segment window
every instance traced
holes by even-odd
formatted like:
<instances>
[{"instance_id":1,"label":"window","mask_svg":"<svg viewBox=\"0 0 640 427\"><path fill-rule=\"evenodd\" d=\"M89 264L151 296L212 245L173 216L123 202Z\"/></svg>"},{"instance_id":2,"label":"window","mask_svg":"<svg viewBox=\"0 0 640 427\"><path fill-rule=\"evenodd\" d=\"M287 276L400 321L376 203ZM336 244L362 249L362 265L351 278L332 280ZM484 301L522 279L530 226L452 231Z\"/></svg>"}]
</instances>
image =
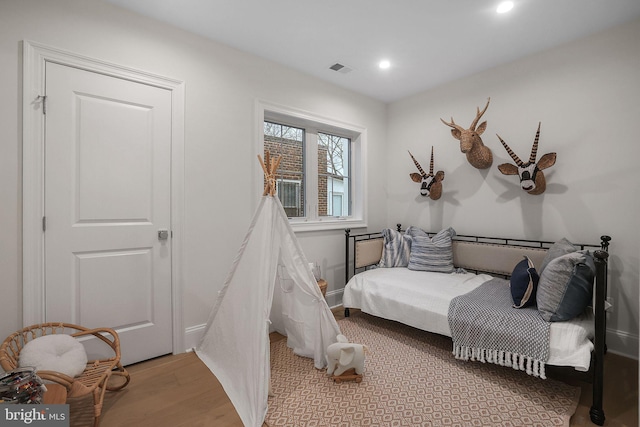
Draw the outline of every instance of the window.
<instances>
[{"instance_id":1,"label":"window","mask_svg":"<svg viewBox=\"0 0 640 427\"><path fill-rule=\"evenodd\" d=\"M350 192L349 183L350 157L349 155L350 151L351 139L346 137L320 132L318 134L318 216L332 216L336 217L349 216L350 210L349 196Z\"/></svg>"},{"instance_id":2,"label":"window","mask_svg":"<svg viewBox=\"0 0 640 427\"><path fill-rule=\"evenodd\" d=\"M330 229L365 226L364 157L366 140L364 129L326 119L317 118L310 114L265 104L258 102L258 116L260 120L261 146L258 152L263 155L268 150L271 156L281 155L282 159L277 174L277 194L295 230L307 230Z\"/></svg>"},{"instance_id":3,"label":"window","mask_svg":"<svg viewBox=\"0 0 640 427\"><path fill-rule=\"evenodd\" d=\"M305 203L303 190L305 181L304 176L304 137L305 133L304 129L264 120L264 152L269 151L272 156L283 155L277 174L277 194L289 217L305 217L304 209Z\"/></svg>"},{"instance_id":4,"label":"window","mask_svg":"<svg viewBox=\"0 0 640 427\"><path fill-rule=\"evenodd\" d=\"M280 199L283 206L288 217L299 217L304 216L301 186L302 182L298 180L298 181L278 179L277 184L277 194Z\"/></svg>"},{"instance_id":5,"label":"window","mask_svg":"<svg viewBox=\"0 0 640 427\"><path fill-rule=\"evenodd\" d=\"M330 199L332 204L330 207L332 213L336 216L342 216L343 198L343 194L333 192L335 193L331 193L331 199Z\"/></svg>"}]
</instances>

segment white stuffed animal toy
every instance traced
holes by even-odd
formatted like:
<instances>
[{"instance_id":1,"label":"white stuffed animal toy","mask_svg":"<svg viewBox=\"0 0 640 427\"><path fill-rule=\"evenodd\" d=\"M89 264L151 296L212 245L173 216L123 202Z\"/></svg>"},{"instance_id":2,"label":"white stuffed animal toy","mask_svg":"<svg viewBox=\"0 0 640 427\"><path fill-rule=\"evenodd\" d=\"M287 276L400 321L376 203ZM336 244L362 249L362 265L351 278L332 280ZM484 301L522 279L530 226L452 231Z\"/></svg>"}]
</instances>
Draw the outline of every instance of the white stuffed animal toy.
<instances>
[{"instance_id":1,"label":"white stuffed animal toy","mask_svg":"<svg viewBox=\"0 0 640 427\"><path fill-rule=\"evenodd\" d=\"M361 375L364 369L365 354L366 346L361 344L349 343L347 338L340 333L337 337L337 342L328 346L326 354L328 366L327 371L327 375L331 375L338 376L342 374L346 371L353 368L356 374Z\"/></svg>"}]
</instances>

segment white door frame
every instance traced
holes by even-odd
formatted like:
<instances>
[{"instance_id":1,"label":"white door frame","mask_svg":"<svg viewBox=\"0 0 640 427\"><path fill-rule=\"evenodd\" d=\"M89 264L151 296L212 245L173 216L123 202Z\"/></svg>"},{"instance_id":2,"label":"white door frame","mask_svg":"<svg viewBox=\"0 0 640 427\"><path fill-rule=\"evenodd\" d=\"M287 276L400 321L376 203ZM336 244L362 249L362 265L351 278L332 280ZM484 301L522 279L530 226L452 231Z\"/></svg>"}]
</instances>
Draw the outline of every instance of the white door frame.
<instances>
[{"instance_id":1,"label":"white door frame","mask_svg":"<svg viewBox=\"0 0 640 427\"><path fill-rule=\"evenodd\" d=\"M184 119L185 85L183 81L168 78L75 54L35 42L24 40L23 45L23 171L23 234L22 238L23 250L23 326L45 322L44 245L43 219L44 211L44 129L43 100L40 96L44 93L45 71L45 62L52 62L159 87L171 91L172 104L171 167L171 184L172 276L172 308L173 354L183 353L185 340L183 322L182 293L184 178Z\"/></svg>"}]
</instances>

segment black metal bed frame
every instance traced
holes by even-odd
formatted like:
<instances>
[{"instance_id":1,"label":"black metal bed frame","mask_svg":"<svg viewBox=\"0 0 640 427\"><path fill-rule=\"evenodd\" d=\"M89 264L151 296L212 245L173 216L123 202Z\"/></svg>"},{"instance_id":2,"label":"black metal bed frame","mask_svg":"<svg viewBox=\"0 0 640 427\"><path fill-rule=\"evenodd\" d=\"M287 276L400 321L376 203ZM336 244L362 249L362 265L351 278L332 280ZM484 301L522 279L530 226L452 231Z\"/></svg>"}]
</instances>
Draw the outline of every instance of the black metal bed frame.
<instances>
[{"instance_id":1,"label":"black metal bed frame","mask_svg":"<svg viewBox=\"0 0 640 427\"><path fill-rule=\"evenodd\" d=\"M586 373L572 370L575 376L593 384L593 398L590 410L590 418L594 424L602 426L605 420L603 404L604 355L606 354L606 310L605 305L608 283L608 250L611 237L603 234L600 245L592 244L574 244L582 249L589 248L599 248L594 253L596 272L594 283L595 306L594 311L595 332L594 339L594 349L592 353L590 368ZM486 237L466 235L455 235L454 240L484 243L490 243L508 246L519 246L533 248L549 248L555 242L520 239ZM350 270L354 274L367 267L356 268L356 262L355 255L351 266L350 261L351 246L355 249L356 242L383 238L381 232L354 234L350 234L351 229L345 229L345 285L350 280ZM349 308L345 308L345 317L349 317ZM397 223L397 230L402 231L402 225ZM474 271L478 273L486 273L483 271ZM429 233L430 237L436 233Z\"/></svg>"}]
</instances>

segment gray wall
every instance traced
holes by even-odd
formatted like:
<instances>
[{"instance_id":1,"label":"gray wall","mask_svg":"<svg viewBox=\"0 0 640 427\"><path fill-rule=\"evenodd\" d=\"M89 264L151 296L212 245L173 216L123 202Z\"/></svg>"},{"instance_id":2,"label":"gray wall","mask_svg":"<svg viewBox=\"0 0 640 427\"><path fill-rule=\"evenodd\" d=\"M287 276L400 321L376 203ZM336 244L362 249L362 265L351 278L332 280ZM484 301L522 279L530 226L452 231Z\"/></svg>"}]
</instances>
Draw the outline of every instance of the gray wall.
<instances>
[{"instance_id":1,"label":"gray wall","mask_svg":"<svg viewBox=\"0 0 640 427\"><path fill-rule=\"evenodd\" d=\"M615 302L608 321L608 349L637 357L638 345L639 232L637 224L640 212L638 161L640 157L640 139L635 131L640 115L640 43L640 20L437 88L391 104L388 115L388 221L421 226L436 231L451 225L460 234L518 237L555 241L563 236L574 242L598 243L602 234L612 236L609 293ZM546 170L547 190L543 195L529 195L520 189L518 177L502 175L497 168L500 163L513 162L496 137L497 132L521 158L528 159L539 120L541 124L538 159L547 152L557 152L557 164ZM468 164L449 128L439 121L453 119L467 128L475 116L476 107L484 108L488 96L492 101L483 117L489 123L482 140L493 150L494 162L490 169L479 171ZM420 197L417 186L407 176L416 169L406 150L410 150L427 167L432 144L435 151L435 169L445 171L442 199L434 202Z\"/></svg>"},{"instance_id":2,"label":"gray wall","mask_svg":"<svg viewBox=\"0 0 640 427\"><path fill-rule=\"evenodd\" d=\"M639 211L637 160L639 150L633 126L640 115L638 84L640 21L387 105L342 89L294 71L95 0L16 0L0 2L0 202L0 272L2 303L0 331L2 338L22 326L21 159L21 40L32 40L68 51L186 81L185 163L184 322L188 345L194 344L247 228L260 194L256 179L254 100L262 99L368 128L369 224L372 230L399 222L437 229L451 225L460 233L551 239L565 236L571 240L592 242L605 232L613 237L610 292L616 303L610 318L609 349L638 357L638 232L635 224ZM538 120L542 122L540 154L556 150L559 160L548 172L549 187L543 196L530 196L515 188L515 177L502 177L495 166L509 159L494 135L498 131L518 153L529 151ZM494 152L494 167L483 173L469 167L440 118L451 117L468 126L478 105L483 105L489 95L493 99L485 117L489 123L484 139ZM298 233L308 259L319 262L329 283L330 303L339 303L339 288L343 287L343 231ZM414 168L405 150L410 149L426 165L431 144L436 148L436 168L445 170L444 195L438 202L423 201L408 176Z\"/></svg>"},{"instance_id":3,"label":"gray wall","mask_svg":"<svg viewBox=\"0 0 640 427\"><path fill-rule=\"evenodd\" d=\"M272 63L95 0L21 0L0 2L0 118L0 228L0 275L2 306L0 313L0 336L4 337L22 326L21 191L21 119L22 67L21 40L30 40L75 53L182 80L186 86L185 153L184 323L188 345L196 344L199 331L206 322L217 291L222 285L249 224L262 192L260 165L256 159L255 102L259 99L367 128L370 188L384 187L385 178L383 171L386 138L386 106L379 102ZM320 233L300 233L299 238L308 258L321 264L331 292L338 286L344 286L344 234L342 230ZM374 191L369 198L370 225L380 229L386 222L386 201L383 194Z\"/></svg>"}]
</instances>

